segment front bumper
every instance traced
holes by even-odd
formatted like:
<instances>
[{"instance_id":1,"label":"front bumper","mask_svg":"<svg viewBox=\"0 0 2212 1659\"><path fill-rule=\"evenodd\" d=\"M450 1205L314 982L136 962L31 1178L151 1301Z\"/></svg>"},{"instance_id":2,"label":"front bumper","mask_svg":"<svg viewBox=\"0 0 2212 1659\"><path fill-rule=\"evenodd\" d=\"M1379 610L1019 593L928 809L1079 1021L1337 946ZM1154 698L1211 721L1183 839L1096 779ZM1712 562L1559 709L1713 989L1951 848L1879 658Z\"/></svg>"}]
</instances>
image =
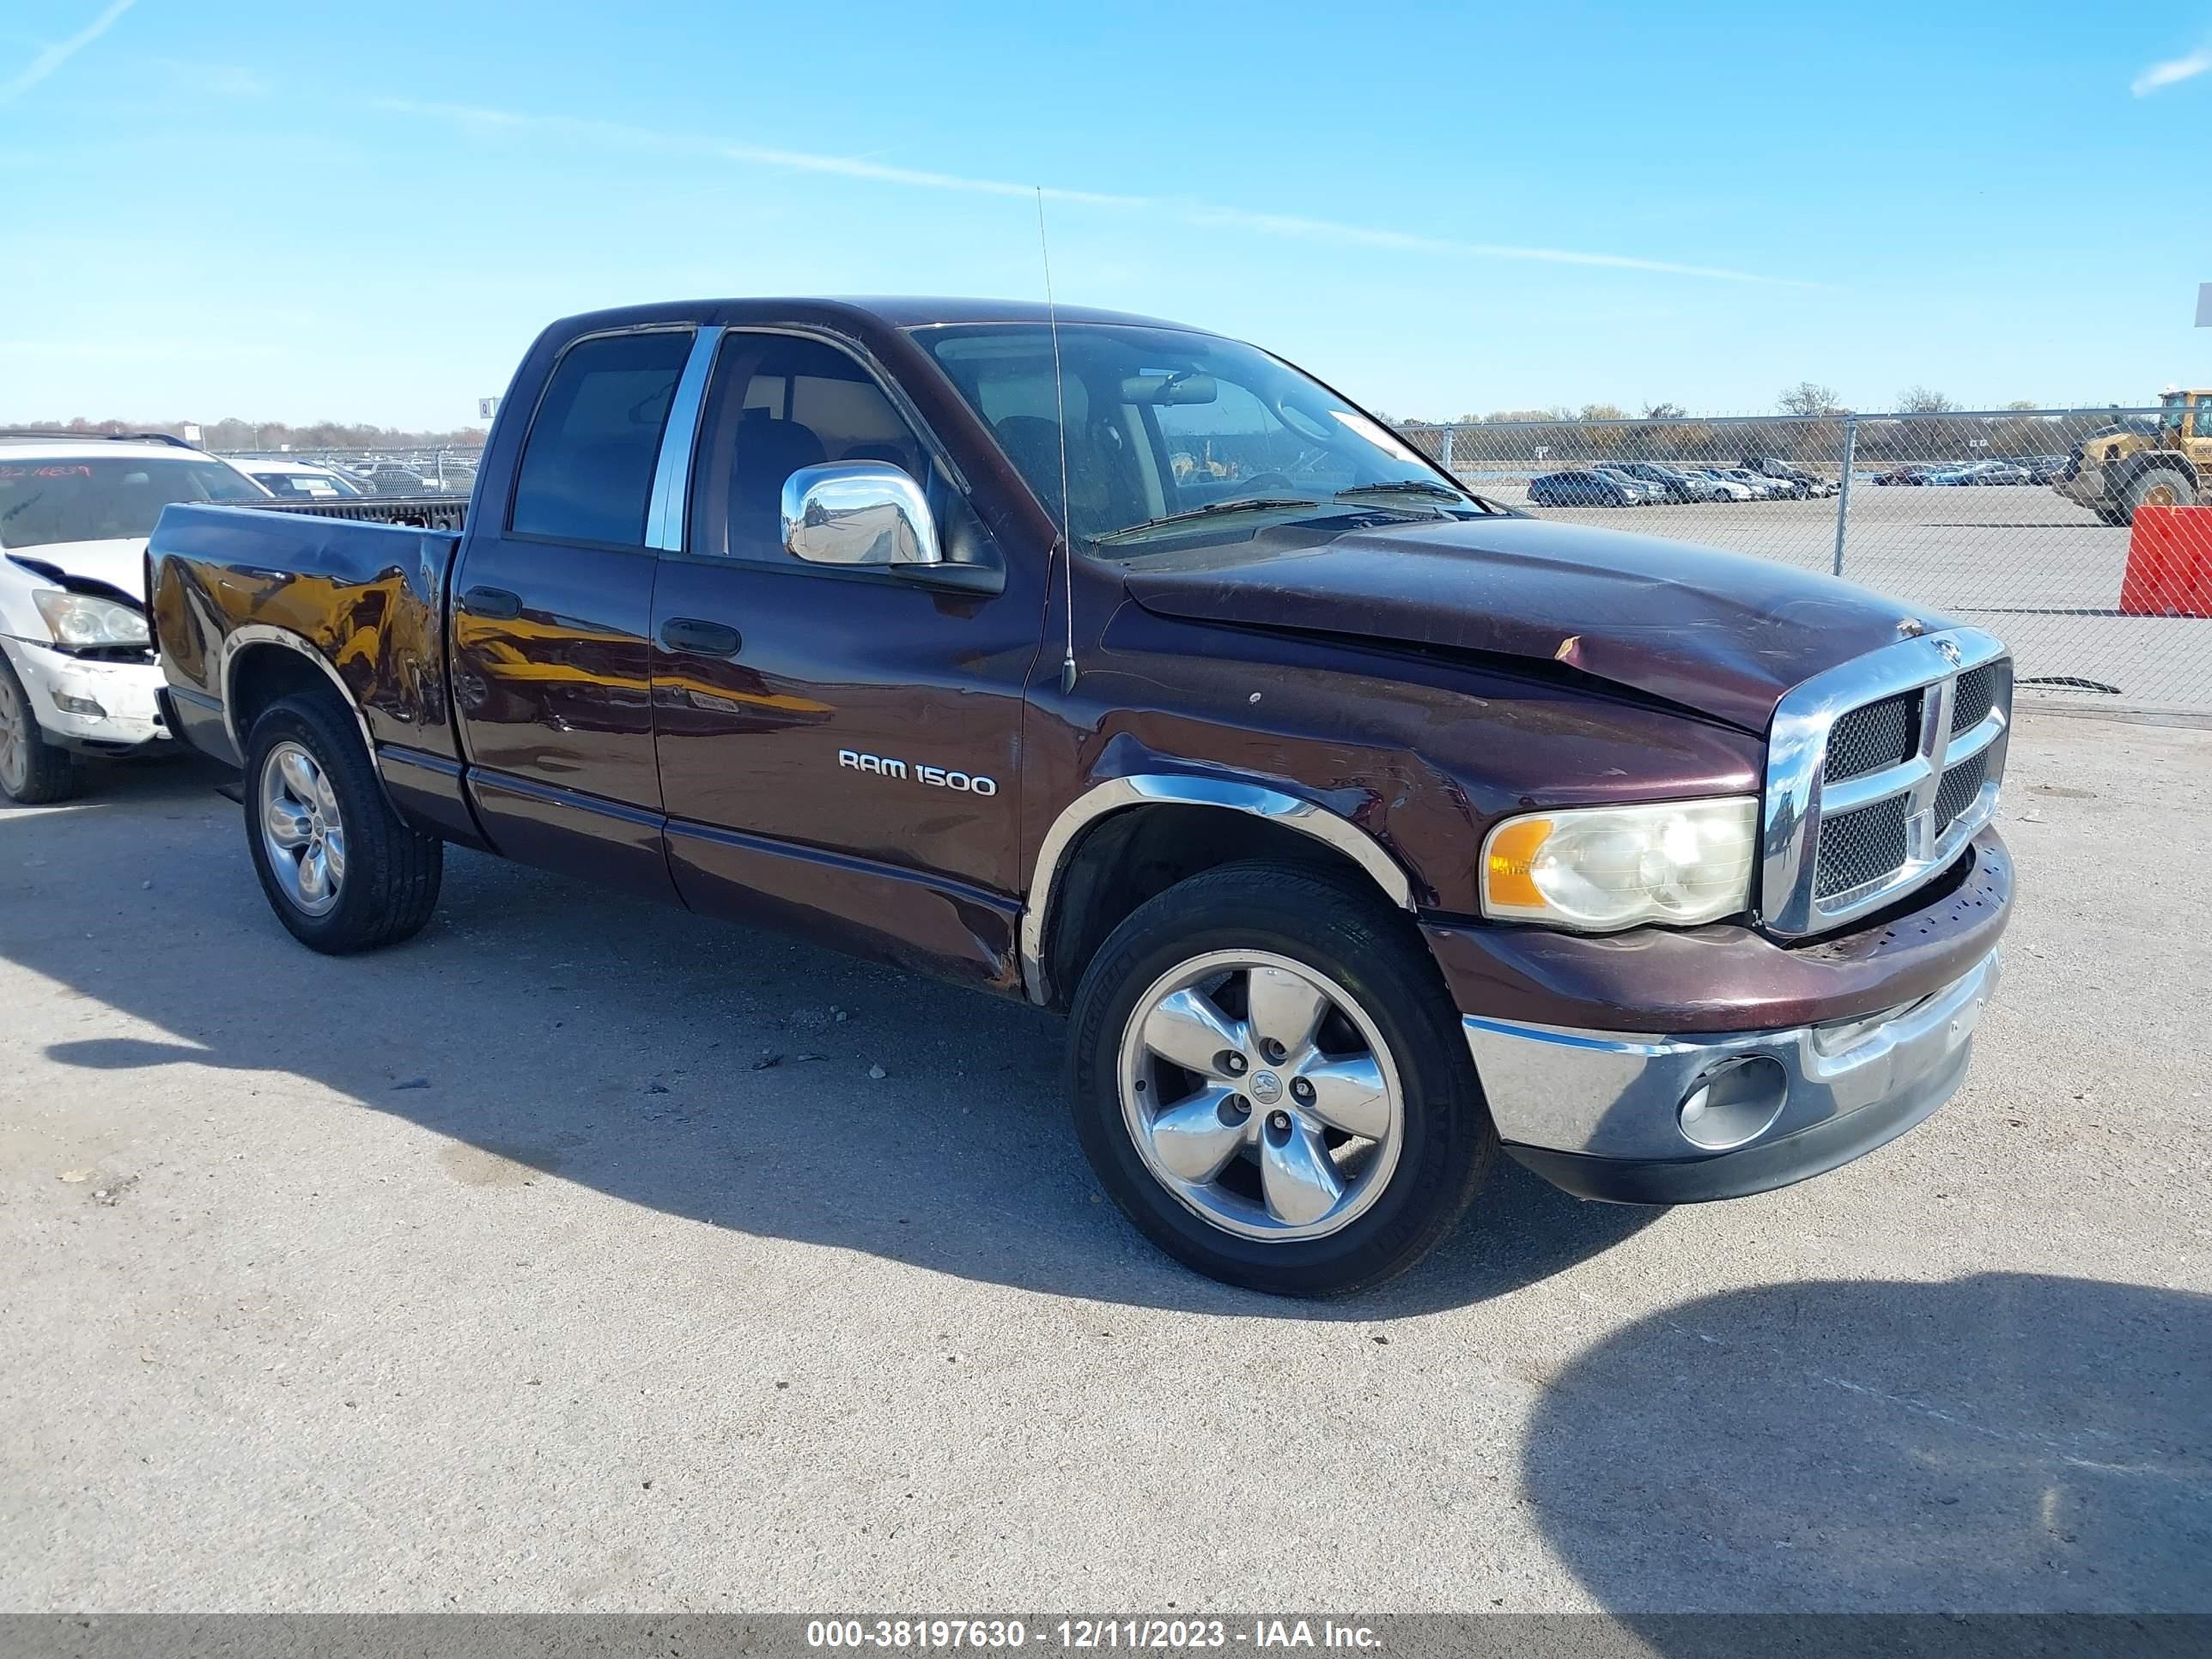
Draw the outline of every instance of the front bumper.
<instances>
[{"instance_id":1,"label":"front bumper","mask_svg":"<svg viewBox=\"0 0 2212 1659\"><path fill-rule=\"evenodd\" d=\"M1975 1024L1999 977L1999 957L1993 950L1960 979L1915 1002L1868 1017L1771 1030L1712 1035L1633 1035L1465 1017L1462 1028L1506 1152L1555 1184L1583 1197L1636 1203L1680 1203L1740 1196L1790 1184L1838 1166L1903 1133L1933 1113L1963 1080ZM1686 1126L1684 1103L1705 1091Z\"/></svg>"},{"instance_id":2,"label":"front bumper","mask_svg":"<svg viewBox=\"0 0 2212 1659\"><path fill-rule=\"evenodd\" d=\"M126 753L166 744L171 734L156 701L164 679L155 662L114 662L82 659L43 645L8 637L0 645L29 696L36 721L50 739L65 747L97 754Z\"/></svg>"}]
</instances>

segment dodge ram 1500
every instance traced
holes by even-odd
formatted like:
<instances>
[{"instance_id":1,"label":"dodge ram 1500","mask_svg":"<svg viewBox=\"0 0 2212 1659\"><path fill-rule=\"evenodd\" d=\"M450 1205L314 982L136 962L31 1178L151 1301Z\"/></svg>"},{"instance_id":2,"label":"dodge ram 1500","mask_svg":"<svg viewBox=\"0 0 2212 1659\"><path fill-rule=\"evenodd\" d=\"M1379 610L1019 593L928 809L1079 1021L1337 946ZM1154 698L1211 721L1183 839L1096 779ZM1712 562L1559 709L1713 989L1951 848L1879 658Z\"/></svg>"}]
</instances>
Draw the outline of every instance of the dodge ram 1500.
<instances>
[{"instance_id":1,"label":"dodge ram 1500","mask_svg":"<svg viewBox=\"0 0 2212 1659\"><path fill-rule=\"evenodd\" d=\"M448 529L373 523L374 503L168 507L149 548L152 616L173 730L242 769L246 848L277 917L307 945L343 953L406 939L429 916L448 842L813 937L1067 1012L1073 1126L1106 1190L1157 1243L1206 1274L1281 1293L1343 1293L1407 1267L1461 1217L1497 1148L1579 1195L1660 1204L1753 1194L1832 1169L1906 1131L1955 1091L1996 975L2013 874L1992 820L2007 747L2011 664L1990 635L1790 566L1536 518L1486 501L1332 389L1250 344L1139 317L1012 303L720 301L637 307L559 321L536 340L502 402L466 514Z\"/></svg>"}]
</instances>

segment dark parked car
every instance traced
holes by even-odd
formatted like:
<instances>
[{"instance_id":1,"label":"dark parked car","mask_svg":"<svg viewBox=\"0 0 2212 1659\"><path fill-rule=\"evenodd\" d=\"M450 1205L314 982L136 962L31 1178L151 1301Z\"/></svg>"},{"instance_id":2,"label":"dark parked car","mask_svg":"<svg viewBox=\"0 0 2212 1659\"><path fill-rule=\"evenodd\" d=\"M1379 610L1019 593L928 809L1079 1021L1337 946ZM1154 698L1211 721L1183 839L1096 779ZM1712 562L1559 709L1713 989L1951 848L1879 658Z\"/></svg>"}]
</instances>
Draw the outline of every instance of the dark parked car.
<instances>
[{"instance_id":1,"label":"dark parked car","mask_svg":"<svg viewBox=\"0 0 2212 1659\"><path fill-rule=\"evenodd\" d=\"M1670 503L1683 504L1721 499L1723 493L1713 480L1655 462L1608 463L1600 470L1622 474L1655 488L1662 500Z\"/></svg>"},{"instance_id":2,"label":"dark parked car","mask_svg":"<svg viewBox=\"0 0 2212 1659\"><path fill-rule=\"evenodd\" d=\"M1453 1227L1498 1148L1573 1194L1638 1203L1717 1200L1815 1176L1911 1129L1960 1086L2009 909L2012 864L1990 821L2006 757L2010 663L1992 635L1785 563L1538 518L1485 502L1329 388L1249 344L1134 317L994 301L781 300L647 305L566 319L538 337L500 404L473 501L440 508L458 531L357 520L429 516L423 503L359 501L167 507L147 555L167 718L189 741L241 768L245 848L276 915L307 946L337 954L394 944L422 928L451 841L708 913L770 925L1068 1014L1070 1108L1097 1177L1139 1229L1200 1272L1279 1293L1342 1293L1411 1266ZM1031 1134L1033 1119L978 1094L975 1133ZM465 1032L473 1012L460 985L424 1022ZM494 951L483 916L435 951ZM1558 488L1620 498L1618 486L1586 470Z\"/></svg>"},{"instance_id":3,"label":"dark parked car","mask_svg":"<svg viewBox=\"0 0 2212 1659\"><path fill-rule=\"evenodd\" d=\"M1569 470L1539 476L1531 480L1527 492L1531 504L1549 507L1625 507L1638 504L1642 498L1628 479L1591 470Z\"/></svg>"}]
</instances>

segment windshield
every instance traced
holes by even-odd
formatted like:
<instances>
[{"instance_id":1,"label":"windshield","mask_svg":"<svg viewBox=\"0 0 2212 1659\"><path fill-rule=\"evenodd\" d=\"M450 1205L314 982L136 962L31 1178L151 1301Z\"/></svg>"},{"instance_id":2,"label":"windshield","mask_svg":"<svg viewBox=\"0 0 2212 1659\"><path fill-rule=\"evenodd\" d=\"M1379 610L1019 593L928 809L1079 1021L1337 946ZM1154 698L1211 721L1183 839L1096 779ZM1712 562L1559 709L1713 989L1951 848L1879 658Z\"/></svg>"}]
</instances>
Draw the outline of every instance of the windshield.
<instances>
[{"instance_id":1,"label":"windshield","mask_svg":"<svg viewBox=\"0 0 2212 1659\"><path fill-rule=\"evenodd\" d=\"M1253 347L1196 331L1109 325L1063 325L1060 331L1060 386L1056 402L1052 332L1043 324L930 326L914 331L1056 520L1061 516L1060 404L1064 402L1069 526L1078 543L1135 542L1188 526L1158 521L1233 506L1242 501L1265 501L1295 516L1318 505L1350 514L1387 507L1424 515L1474 505L1395 434L1304 374ZM1420 487L1364 495L1378 485Z\"/></svg>"},{"instance_id":2,"label":"windshield","mask_svg":"<svg viewBox=\"0 0 2212 1659\"><path fill-rule=\"evenodd\" d=\"M146 538L163 507L173 502L265 501L266 494L228 465L210 459L93 457L56 459L0 458L0 547L13 549L76 542Z\"/></svg>"}]
</instances>

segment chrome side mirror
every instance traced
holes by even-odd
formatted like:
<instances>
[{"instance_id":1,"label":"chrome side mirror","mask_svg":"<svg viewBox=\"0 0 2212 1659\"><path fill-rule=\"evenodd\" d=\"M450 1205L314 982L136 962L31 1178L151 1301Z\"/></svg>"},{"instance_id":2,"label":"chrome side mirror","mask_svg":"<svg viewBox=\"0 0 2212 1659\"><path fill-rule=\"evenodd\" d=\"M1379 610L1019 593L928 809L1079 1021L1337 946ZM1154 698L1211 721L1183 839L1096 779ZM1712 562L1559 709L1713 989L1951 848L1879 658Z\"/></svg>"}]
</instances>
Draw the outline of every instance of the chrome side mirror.
<instances>
[{"instance_id":1,"label":"chrome side mirror","mask_svg":"<svg viewBox=\"0 0 2212 1659\"><path fill-rule=\"evenodd\" d=\"M904 471L880 461L817 465L796 470L784 482L780 500L784 546L795 557L815 563L853 567L940 566L943 557L934 521L921 489Z\"/></svg>"}]
</instances>

